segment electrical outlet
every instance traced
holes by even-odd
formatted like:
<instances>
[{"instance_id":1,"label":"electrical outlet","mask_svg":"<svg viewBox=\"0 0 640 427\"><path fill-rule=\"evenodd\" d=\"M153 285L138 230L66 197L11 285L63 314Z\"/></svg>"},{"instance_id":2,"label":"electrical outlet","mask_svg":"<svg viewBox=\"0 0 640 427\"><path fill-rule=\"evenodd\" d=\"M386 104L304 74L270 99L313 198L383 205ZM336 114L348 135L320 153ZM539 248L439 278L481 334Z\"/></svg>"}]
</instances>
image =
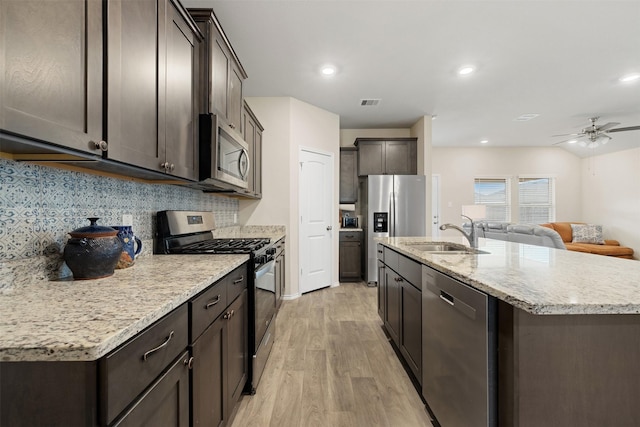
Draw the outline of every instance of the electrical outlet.
<instances>
[{"instance_id":1,"label":"electrical outlet","mask_svg":"<svg viewBox=\"0 0 640 427\"><path fill-rule=\"evenodd\" d=\"M133 215L129 214L123 214L122 217L122 225L128 226L132 226L133 224Z\"/></svg>"}]
</instances>

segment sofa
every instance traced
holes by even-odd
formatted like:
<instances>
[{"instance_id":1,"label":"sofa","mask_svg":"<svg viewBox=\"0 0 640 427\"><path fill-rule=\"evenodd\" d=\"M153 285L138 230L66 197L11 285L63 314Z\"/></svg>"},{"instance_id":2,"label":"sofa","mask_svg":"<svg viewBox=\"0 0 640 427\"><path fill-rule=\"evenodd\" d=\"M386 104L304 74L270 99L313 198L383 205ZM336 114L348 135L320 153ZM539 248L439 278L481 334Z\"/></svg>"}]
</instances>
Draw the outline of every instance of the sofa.
<instances>
[{"instance_id":1,"label":"sofa","mask_svg":"<svg viewBox=\"0 0 640 427\"><path fill-rule=\"evenodd\" d=\"M482 237L486 238L547 247L559 249L566 249L563 240L559 234L552 229L541 227L537 225L519 224L513 224L504 222L474 221L474 223L478 237ZM467 223L462 226L467 232L470 231L470 224Z\"/></svg>"},{"instance_id":2,"label":"sofa","mask_svg":"<svg viewBox=\"0 0 640 427\"><path fill-rule=\"evenodd\" d=\"M560 235L567 249L573 251L582 252L628 259L633 259L634 250L632 248L621 246L619 242L615 240L606 239L602 239L600 244L596 243L575 243L571 224L582 225L587 225L579 222L553 222L540 225L543 227L554 230Z\"/></svg>"}]
</instances>

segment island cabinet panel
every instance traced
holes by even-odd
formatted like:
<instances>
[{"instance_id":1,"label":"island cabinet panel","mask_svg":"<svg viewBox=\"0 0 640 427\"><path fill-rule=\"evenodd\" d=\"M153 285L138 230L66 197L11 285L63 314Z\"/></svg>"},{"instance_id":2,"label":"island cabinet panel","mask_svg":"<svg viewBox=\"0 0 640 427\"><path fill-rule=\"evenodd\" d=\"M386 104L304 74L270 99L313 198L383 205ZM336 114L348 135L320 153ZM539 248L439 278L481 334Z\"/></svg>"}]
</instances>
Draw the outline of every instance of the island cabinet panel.
<instances>
[{"instance_id":1,"label":"island cabinet panel","mask_svg":"<svg viewBox=\"0 0 640 427\"><path fill-rule=\"evenodd\" d=\"M415 175L417 172L417 138L357 138L355 144L358 150L358 176L393 174L400 175Z\"/></svg>"},{"instance_id":2,"label":"island cabinet panel","mask_svg":"<svg viewBox=\"0 0 640 427\"><path fill-rule=\"evenodd\" d=\"M402 356L418 383L422 384L422 265L405 256L382 245L378 245L378 312L383 321L386 330Z\"/></svg>"},{"instance_id":3,"label":"island cabinet panel","mask_svg":"<svg viewBox=\"0 0 640 427\"><path fill-rule=\"evenodd\" d=\"M640 349L640 315L532 315L501 301L499 305L499 425L530 427L546 425L593 427L600 426L635 426L640 418L640 406L637 401L640 394L640 364L637 359Z\"/></svg>"},{"instance_id":4,"label":"island cabinet panel","mask_svg":"<svg viewBox=\"0 0 640 427\"><path fill-rule=\"evenodd\" d=\"M108 158L152 170L193 180L197 178L198 55L199 37L181 14L182 7L171 0L143 0L135 1L109 0L108 5L108 130Z\"/></svg>"},{"instance_id":5,"label":"island cabinet panel","mask_svg":"<svg viewBox=\"0 0 640 427\"><path fill-rule=\"evenodd\" d=\"M0 81L0 91L2 98L0 105L0 130L82 151L102 155L95 145L103 139L103 75L102 4L98 1L74 0L62 1L39 0L35 1L3 0L0 4L0 42L2 46L0 61L3 77Z\"/></svg>"}]
</instances>

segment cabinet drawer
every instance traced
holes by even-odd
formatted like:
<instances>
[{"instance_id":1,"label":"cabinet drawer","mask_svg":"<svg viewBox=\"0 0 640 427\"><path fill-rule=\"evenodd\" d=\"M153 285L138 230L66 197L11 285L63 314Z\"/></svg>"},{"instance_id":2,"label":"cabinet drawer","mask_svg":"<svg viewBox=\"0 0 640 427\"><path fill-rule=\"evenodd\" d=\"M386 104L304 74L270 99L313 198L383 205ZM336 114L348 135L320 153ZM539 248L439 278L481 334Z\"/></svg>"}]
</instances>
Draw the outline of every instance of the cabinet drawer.
<instances>
[{"instance_id":1,"label":"cabinet drawer","mask_svg":"<svg viewBox=\"0 0 640 427\"><path fill-rule=\"evenodd\" d=\"M188 340L188 306L184 304L122 346L99 361L101 398L100 403L101 418L104 424L109 424L144 390L166 369L187 346Z\"/></svg>"},{"instance_id":2,"label":"cabinet drawer","mask_svg":"<svg viewBox=\"0 0 640 427\"><path fill-rule=\"evenodd\" d=\"M399 266L399 254L396 252L384 246L383 251L383 258L384 262L388 267L397 272L398 272Z\"/></svg>"},{"instance_id":3,"label":"cabinet drawer","mask_svg":"<svg viewBox=\"0 0 640 427\"><path fill-rule=\"evenodd\" d=\"M407 257L400 255L399 258L399 271L402 276L416 288L421 291L422 277L422 268L421 264Z\"/></svg>"},{"instance_id":4,"label":"cabinet drawer","mask_svg":"<svg viewBox=\"0 0 640 427\"><path fill-rule=\"evenodd\" d=\"M385 260L384 257L384 246L378 243L376 246L377 250L377 259L383 262L383 264Z\"/></svg>"},{"instance_id":5,"label":"cabinet drawer","mask_svg":"<svg viewBox=\"0 0 640 427\"><path fill-rule=\"evenodd\" d=\"M243 264L243 265L237 268L226 276L223 280L227 283L227 299L229 305L241 294L243 290L247 288L248 279L247 272L247 264Z\"/></svg>"},{"instance_id":6,"label":"cabinet drawer","mask_svg":"<svg viewBox=\"0 0 640 427\"><path fill-rule=\"evenodd\" d=\"M217 282L212 286L196 297L190 302L191 318L191 329L189 342L193 343L220 314L225 310L228 305L227 282L225 277Z\"/></svg>"},{"instance_id":7,"label":"cabinet drawer","mask_svg":"<svg viewBox=\"0 0 640 427\"><path fill-rule=\"evenodd\" d=\"M355 241L360 242L362 239L362 232L356 231L351 232L347 231L340 231L339 234L339 240L340 242L351 241Z\"/></svg>"}]
</instances>

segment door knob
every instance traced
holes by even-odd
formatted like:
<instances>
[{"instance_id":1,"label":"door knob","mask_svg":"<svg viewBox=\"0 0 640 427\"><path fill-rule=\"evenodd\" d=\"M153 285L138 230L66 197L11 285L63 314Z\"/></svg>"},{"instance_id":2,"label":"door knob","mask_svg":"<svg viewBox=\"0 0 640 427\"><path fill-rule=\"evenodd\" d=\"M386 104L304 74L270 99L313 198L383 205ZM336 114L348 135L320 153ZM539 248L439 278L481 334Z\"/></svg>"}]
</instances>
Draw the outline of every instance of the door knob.
<instances>
[{"instance_id":1,"label":"door knob","mask_svg":"<svg viewBox=\"0 0 640 427\"><path fill-rule=\"evenodd\" d=\"M331 231L332 230L332 226L327 226L326 230Z\"/></svg>"}]
</instances>

